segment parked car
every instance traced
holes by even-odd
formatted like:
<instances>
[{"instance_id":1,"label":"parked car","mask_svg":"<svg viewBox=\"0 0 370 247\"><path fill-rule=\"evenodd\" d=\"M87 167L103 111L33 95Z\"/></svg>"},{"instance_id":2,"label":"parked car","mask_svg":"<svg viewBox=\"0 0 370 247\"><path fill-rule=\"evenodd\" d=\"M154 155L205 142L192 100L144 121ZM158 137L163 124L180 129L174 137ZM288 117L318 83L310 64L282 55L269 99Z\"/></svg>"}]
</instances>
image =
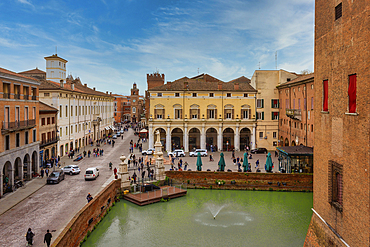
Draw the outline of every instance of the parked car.
<instances>
[{"instance_id":1,"label":"parked car","mask_svg":"<svg viewBox=\"0 0 370 247\"><path fill-rule=\"evenodd\" d=\"M207 150L205 149L196 149L196 150L189 153L189 156L191 157L195 157L198 155L198 151L201 155L201 156L205 157L209 154L207 154Z\"/></svg>"},{"instance_id":2,"label":"parked car","mask_svg":"<svg viewBox=\"0 0 370 247\"><path fill-rule=\"evenodd\" d=\"M121 134L118 130L116 133L117 138L118 137L122 136L121 135Z\"/></svg>"},{"instance_id":3,"label":"parked car","mask_svg":"<svg viewBox=\"0 0 370 247\"><path fill-rule=\"evenodd\" d=\"M99 169L95 167L93 168L87 168L84 176L85 180L93 180L91 179L95 180L99 175Z\"/></svg>"},{"instance_id":4,"label":"parked car","mask_svg":"<svg viewBox=\"0 0 370 247\"><path fill-rule=\"evenodd\" d=\"M117 139L117 135L115 133L112 137L113 139Z\"/></svg>"},{"instance_id":5,"label":"parked car","mask_svg":"<svg viewBox=\"0 0 370 247\"><path fill-rule=\"evenodd\" d=\"M149 148L151 149L145 150L142 151L142 155L152 155L154 153L155 149L153 148Z\"/></svg>"},{"instance_id":6,"label":"parked car","mask_svg":"<svg viewBox=\"0 0 370 247\"><path fill-rule=\"evenodd\" d=\"M252 149L251 152L253 154L263 153L267 154L267 152L268 152L266 148L258 148L256 149Z\"/></svg>"},{"instance_id":7,"label":"parked car","mask_svg":"<svg viewBox=\"0 0 370 247\"><path fill-rule=\"evenodd\" d=\"M185 157L185 152L183 150L179 149L175 149L174 151L168 153L168 156L170 156L170 155L174 157Z\"/></svg>"},{"instance_id":8,"label":"parked car","mask_svg":"<svg viewBox=\"0 0 370 247\"><path fill-rule=\"evenodd\" d=\"M120 131L121 134L124 134L124 130L122 128Z\"/></svg>"},{"instance_id":9,"label":"parked car","mask_svg":"<svg viewBox=\"0 0 370 247\"><path fill-rule=\"evenodd\" d=\"M80 168L76 165L69 165L62 168L62 169L65 174L73 175L75 174L79 174L80 172Z\"/></svg>"},{"instance_id":10,"label":"parked car","mask_svg":"<svg viewBox=\"0 0 370 247\"><path fill-rule=\"evenodd\" d=\"M77 162L83 159L83 158L82 154L79 154L76 159L72 160L75 162Z\"/></svg>"},{"instance_id":11,"label":"parked car","mask_svg":"<svg viewBox=\"0 0 370 247\"><path fill-rule=\"evenodd\" d=\"M53 171L49 176L47 179L47 184L51 184L58 183L63 180L64 180L64 175L65 177L63 170L59 171L61 172L55 171Z\"/></svg>"}]
</instances>

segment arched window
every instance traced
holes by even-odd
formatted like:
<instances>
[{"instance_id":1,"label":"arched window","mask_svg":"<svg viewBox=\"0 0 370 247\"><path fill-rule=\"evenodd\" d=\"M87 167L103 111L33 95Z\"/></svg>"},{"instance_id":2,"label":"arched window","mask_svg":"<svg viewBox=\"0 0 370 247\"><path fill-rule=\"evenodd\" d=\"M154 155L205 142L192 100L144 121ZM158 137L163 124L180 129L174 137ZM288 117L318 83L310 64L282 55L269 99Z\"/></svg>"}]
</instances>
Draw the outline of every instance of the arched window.
<instances>
[{"instance_id":1,"label":"arched window","mask_svg":"<svg viewBox=\"0 0 370 247\"><path fill-rule=\"evenodd\" d=\"M159 104L155 106L154 113L154 118L157 119L163 119L165 115L165 110L163 105Z\"/></svg>"},{"instance_id":2,"label":"arched window","mask_svg":"<svg viewBox=\"0 0 370 247\"><path fill-rule=\"evenodd\" d=\"M226 105L225 104L224 111L224 119L234 119L234 106L230 104Z\"/></svg>"},{"instance_id":3,"label":"arched window","mask_svg":"<svg viewBox=\"0 0 370 247\"><path fill-rule=\"evenodd\" d=\"M211 104L212 105L208 105L207 108L207 119L217 119L217 110L215 105Z\"/></svg>"},{"instance_id":4,"label":"arched window","mask_svg":"<svg viewBox=\"0 0 370 247\"><path fill-rule=\"evenodd\" d=\"M252 118L251 111L251 107L249 105L245 104L246 105L242 105L241 108L241 119L250 119Z\"/></svg>"},{"instance_id":5,"label":"arched window","mask_svg":"<svg viewBox=\"0 0 370 247\"><path fill-rule=\"evenodd\" d=\"M180 104L176 104L173 106L174 110L174 119L182 119L182 106Z\"/></svg>"},{"instance_id":6,"label":"arched window","mask_svg":"<svg viewBox=\"0 0 370 247\"><path fill-rule=\"evenodd\" d=\"M190 119L199 119L200 117L200 112L199 105L194 104L190 106L190 110L189 115L190 115Z\"/></svg>"}]
</instances>

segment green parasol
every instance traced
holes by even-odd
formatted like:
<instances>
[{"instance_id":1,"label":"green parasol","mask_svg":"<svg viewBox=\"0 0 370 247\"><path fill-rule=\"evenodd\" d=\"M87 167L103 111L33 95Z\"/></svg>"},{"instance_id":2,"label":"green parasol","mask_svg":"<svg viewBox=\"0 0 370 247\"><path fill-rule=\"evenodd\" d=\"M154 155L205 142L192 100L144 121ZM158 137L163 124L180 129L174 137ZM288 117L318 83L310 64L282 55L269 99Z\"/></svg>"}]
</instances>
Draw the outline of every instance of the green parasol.
<instances>
[{"instance_id":1,"label":"green parasol","mask_svg":"<svg viewBox=\"0 0 370 247\"><path fill-rule=\"evenodd\" d=\"M221 151L220 155L220 159L218 163L219 167L219 171L224 171L225 169L226 164L225 163L224 155Z\"/></svg>"},{"instance_id":2,"label":"green parasol","mask_svg":"<svg viewBox=\"0 0 370 247\"><path fill-rule=\"evenodd\" d=\"M265 167L266 172L271 172L272 170L272 165L273 167L271 155L272 154L268 153L267 156Z\"/></svg>"},{"instance_id":3,"label":"green parasol","mask_svg":"<svg viewBox=\"0 0 370 247\"><path fill-rule=\"evenodd\" d=\"M248 161L248 154L246 153L244 153L243 163L242 167L243 165L243 172L247 172L249 166Z\"/></svg>"},{"instance_id":4,"label":"green parasol","mask_svg":"<svg viewBox=\"0 0 370 247\"><path fill-rule=\"evenodd\" d=\"M202 163L201 156L200 152L198 152L197 159L197 164L196 162L197 170L198 171L202 171Z\"/></svg>"}]
</instances>

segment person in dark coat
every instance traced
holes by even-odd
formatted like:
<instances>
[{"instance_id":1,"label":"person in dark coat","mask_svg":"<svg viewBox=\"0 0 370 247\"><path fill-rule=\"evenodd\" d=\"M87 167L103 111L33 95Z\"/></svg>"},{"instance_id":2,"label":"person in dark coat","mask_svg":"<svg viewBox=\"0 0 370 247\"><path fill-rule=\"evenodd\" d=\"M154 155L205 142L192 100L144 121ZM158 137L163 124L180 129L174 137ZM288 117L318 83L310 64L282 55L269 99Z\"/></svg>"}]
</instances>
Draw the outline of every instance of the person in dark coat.
<instances>
[{"instance_id":1,"label":"person in dark coat","mask_svg":"<svg viewBox=\"0 0 370 247\"><path fill-rule=\"evenodd\" d=\"M33 238L35 234L32 232L31 228L29 228L26 234L27 245L30 246L28 245L33 245Z\"/></svg>"},{"instance_id":2,"label":"person in dark coat","mask_svg":"<svg viewBox=\"0 0 370 247\"><path fill-rule=\"evenodd\" d=\"M52 235L49 231L48 229L47 232L44 237L44 243L48 244L47 245L47 247L50 247L51 239L52 239Z\"/></svg>"}]
</instances>

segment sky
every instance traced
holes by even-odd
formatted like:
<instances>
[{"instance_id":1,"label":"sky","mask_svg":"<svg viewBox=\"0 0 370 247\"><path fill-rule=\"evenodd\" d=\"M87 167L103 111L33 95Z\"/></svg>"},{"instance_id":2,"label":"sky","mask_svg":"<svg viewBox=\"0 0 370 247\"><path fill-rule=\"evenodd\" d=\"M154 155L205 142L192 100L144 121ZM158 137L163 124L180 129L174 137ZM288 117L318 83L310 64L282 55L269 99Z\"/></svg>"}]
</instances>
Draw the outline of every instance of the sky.
<instances>
[{"instance_id":1,"label":"sky","mask_svg":"<svg viewBox=\"0 0 370 247\"><path fill-rule=\"evenodd\" d=\"M314 65L314 0L152 0L0 0L0 67L16 72L20 72L37 68L45 71L45 57L55 54L67 60L67 73L100 91L129 95L132 84L136 83L142 96L146 88L146 75L156 72L165 74L165 81L172 81L186 76L190 78L204 72L225 82L243 76L251 78L256 69L269 70L281 69L298 73L304 70L313 71Z\"/></svg>"}]
</instances>

